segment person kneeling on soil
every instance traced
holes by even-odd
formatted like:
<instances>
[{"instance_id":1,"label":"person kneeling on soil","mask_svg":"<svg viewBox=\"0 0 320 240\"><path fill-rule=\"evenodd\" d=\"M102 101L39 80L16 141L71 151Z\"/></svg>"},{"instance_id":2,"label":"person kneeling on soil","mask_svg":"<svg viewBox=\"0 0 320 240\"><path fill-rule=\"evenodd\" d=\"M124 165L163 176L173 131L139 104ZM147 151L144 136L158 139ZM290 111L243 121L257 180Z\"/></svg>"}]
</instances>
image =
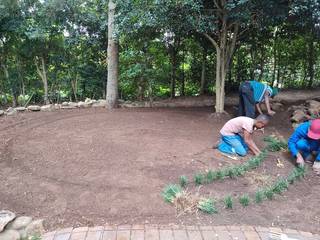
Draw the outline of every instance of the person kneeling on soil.
<instances>
[{"instance_id":1,"label":"person kneeling on soil","mask_svg":"<svg viewBox=\"0 0 320 240\"><path fill-rule=\"evenodd\" d=\"M313 169L320 175L320 119L310 120L299 125L291 136L288 141L288 147L293 156L296 160L297 164L303 167L305 162L311 162L314 158L315 154L316 158L313 165Z\"/></svg>"},{"instance_id":2,"label":"person kneeling on soil","mask_svg":"<svg viewBox=\"0 0 320 240\"><path fill-rule=\"evenodd\" d=\"M217 147L219 151L229 154L237 154L241 156L246 156L249 149L256 155L259 155L261 152L253 140L252 136L254 129L261 129L265 127L268 123L270 119L269 115L265 115L261 114L255 119L243 116L234 118L228 121L223 127L220 132L221 134L221 138L220 142Z\"/></svg>"},{"instance_id":3,"label":"person kneeling on soil","mask_svg":"<svg viewBox=\"0 0 320 240\"><path fill-rule=\"evenodd\" d=\"M265 102L266 108L267 106L267 111L270 116L274 115L276 113L271 109L270 102L270 97L272 98L279 93L277 88L272 88L266 84L264 84L254 80L251 81L247 81L241 84L239 88L239 103L238 116L245 116L255 118L256 114L256 107L259 113L259 114L263 114L260 105L261 102Z\"/></svg>"}]
</instances>

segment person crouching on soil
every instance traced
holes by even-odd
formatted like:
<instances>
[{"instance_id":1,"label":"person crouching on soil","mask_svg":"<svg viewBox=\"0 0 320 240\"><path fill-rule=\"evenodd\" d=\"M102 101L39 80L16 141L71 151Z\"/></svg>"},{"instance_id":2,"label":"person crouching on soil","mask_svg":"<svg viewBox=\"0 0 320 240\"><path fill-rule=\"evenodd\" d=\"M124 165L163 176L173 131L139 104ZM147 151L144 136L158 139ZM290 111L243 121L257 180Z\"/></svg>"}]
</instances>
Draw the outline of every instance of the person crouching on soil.
<instances>
[{"instance_id":1,"label":"person crouching on soil","mask_svg":"<svg viewBox=\"0 0 320 240\"><path fill-rule=\"evenodd\" d=\"M268 115L272 116L276 113L271 109L270 98L272 98L279 93L277 88L272 88L266 84L264 84L254 80L250 81L247 81L241 84L239 88L239 103L238 116L245 116L253 118L257 117L256 116L256 107L259 114L263 114L260 105L261 102L264 102L267 108Z\"/></svg>"},{"instance_id":2,"label":"person crouching on soil","mask_svg":"<svg viewBox=\"0 0 320 240\"><path fill-rule=\"evenodd\" d=\"M316 120L311 120L303 123L299 125L291 136L288 141L288 147L292 155L296 158L296 162L299 166L303 167L305 162L312 162L315 155L315 160L313 164L313 168L317 174L320 174L320 119L314 119Z\"/></svg>"},{"instance_id":3,"label":"person crouching on soil","mask_svg":"<svg viewBox=\"0 0 320 240\"><path fill-rule=\"evenodd\" d=\"M220 143L217 146L218 150L223 153L243 156L247 155L248 150L252 151L254 155L259 155L261 152L259 148L258 148L253 140L252 135L255 129L261 129L265 127L268 123L270 119L269 115L265 115L261 114L255 119L243 116L234 118L228 121L223 127L220 131L221 137Z\"/></svg>"}]
</instances>

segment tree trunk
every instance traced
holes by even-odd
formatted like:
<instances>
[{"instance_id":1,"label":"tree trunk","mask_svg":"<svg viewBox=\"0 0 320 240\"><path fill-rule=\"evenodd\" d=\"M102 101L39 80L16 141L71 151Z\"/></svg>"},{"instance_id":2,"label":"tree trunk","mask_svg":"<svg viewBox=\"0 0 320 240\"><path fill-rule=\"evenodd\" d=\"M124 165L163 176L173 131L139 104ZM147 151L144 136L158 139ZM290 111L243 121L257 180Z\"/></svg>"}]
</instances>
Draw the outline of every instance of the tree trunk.
<instances>
[{"instance_id":1,"label":"tree trunk","mask_svg":"<svg viewBox=\"0 0 320 240\"><path fill-rule=\"evenodd\" d=\"M176 55L176 51L177 50L173 49L171 55L171 62L172 66L171 75L171 98L174 98L175 96L176 79L177 62Z\"/></svg>"},{"instance_id":2,"label":"tree trunk","mask_svg":"<svg viewBox=\"0 0 320 240\"><path fill-rule=\"evenodd\" d=\"M35 63L38 75L39 75L43 83L44 89L44 100L45 104L49 104L48 91L48 86L47 75L45 65L44 57L42 56L40 57L41 63L41 70L40 67L38 65L37 59L35 59Z\"/></svg>"},{"instance_id":3,"label":"tree trunk","mask_svg":"<svg viewBox=\"0 0 320 240\"><path fill-rule=\"evenodd\" d=\"M181 96L185 96L185 77L184 64L185 56L185 52L183 49L182 58L182 74L181 89Z\"/></svg>"},{"instance_id":4,"label":"tree trunk","mask_svg":"<svg viewBox=\"0 0 320 240\"><path fill-rule=\"evenodd\" d=\"M71 79L71 86L74 96L76 102L78 102L77 92L78 82L78 76L76 73L75 79Z\"/></svg>"},{"instance_id":5,"label":"tree trunk","mask_svg":"<svg viewBox=\"0 0 320 240\"><path fill-rule=\"evenodd\" d=\"M216 48L216 61L217 59L216 68L216 104L215 109L217 114L221 114L224 113L225 93L225 82L227 74L229 70L230 65L234 51L236 42L238 35L239 26L238 23L235 23L232 32L232 37L230 37L227 26L227 16L222 17L222 23L220 31L219 40L219 44L212 38L208 34L204 34L209 40Z\"/></svg>"},{"instance_id":6,"label":"tree trunk","mask_svg":"<svg viewBox=\"0 0 320 240\"><path fill-rule=\"evenodd\" d=\"M108 96L106 97L107 103L107 108L110 109L117 107L118 103L118 85L119 65L118 67L119 61L119 57L118 40L116 36L115 35L115 22L114 24L115 18L114 20L115 10L116 6L113 0L109 0L108 8L108 48L107 52L108 56L108 74L106 95Z\"/></svg>"},{"instance_id":7,"label":"tree trunk","mask_svg":"<svg viewBox=\"0 0 320 240\"><path fill-rule=\"evenodd\" d=\"M314 78L314 64L315 60L314 53L315 49L314 51L314 46L313 39L310 39L308 45L309 45L309 49L308 66L308 71L309 79L308 86L309 88L312 87L313 82Z\"/></svg>"},{"instance_id":8,"label":"tree trunk","mask_svg":"<svg viewBox=\"0 0 320 240\"><path fill-rule=\"evenodd\" d=\"M205 48L203 52L202 66L201 75L201 80L200 91L200 95L203 95L205 91L206 79L206 63L207 53L207 49Z\"/></svg>"},{"instance_id":9,"label":"tree trunk","mask_svg":"<svg viewBox=\"0 0 320 240\"><path fill-rule=\"evenodd\" d=\"M10 81L9 74L8 70L5 64L1 64L2 68L3 68L4 74L6 80L10 85L11 92L12 96L12 107L16 107L17 105L17 96L15 92L15 89L12 82Z\"/></svg>"}]
</instances>

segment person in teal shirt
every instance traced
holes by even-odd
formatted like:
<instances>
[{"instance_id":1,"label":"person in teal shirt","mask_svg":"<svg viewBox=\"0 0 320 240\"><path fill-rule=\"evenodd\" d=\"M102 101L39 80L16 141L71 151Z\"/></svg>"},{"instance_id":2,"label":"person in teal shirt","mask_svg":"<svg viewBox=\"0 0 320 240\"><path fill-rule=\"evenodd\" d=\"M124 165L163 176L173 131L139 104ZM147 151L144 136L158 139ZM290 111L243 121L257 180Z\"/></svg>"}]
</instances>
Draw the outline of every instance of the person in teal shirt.
<instances>
[{"instance_id":1,"label":"person in teal shirt","mask_svg":"<svg viewBox=\"0 0 320 240\"><path fill-rule=\"evenodd\" d=\"M272 116L276 113L271 109L270 98L273 98L278 92L277 88L272 88L266 84L264 84L255 80L247 81L241 84L239 90L239 116L246 116L252 118L256 118L256 107L259 114L263 114L260 105L261 102L265 102L267 109L268 115Z\"/></svg>"}]
</instances>

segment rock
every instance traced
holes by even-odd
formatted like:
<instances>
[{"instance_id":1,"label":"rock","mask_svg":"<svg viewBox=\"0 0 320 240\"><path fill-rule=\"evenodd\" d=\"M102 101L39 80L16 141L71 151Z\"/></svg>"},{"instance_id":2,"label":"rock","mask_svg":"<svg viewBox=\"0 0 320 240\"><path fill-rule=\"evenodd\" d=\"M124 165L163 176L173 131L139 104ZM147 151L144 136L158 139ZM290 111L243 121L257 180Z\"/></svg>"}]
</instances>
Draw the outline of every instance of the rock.
<instances>
[{"instance_id":1,"label":"rock","mask_svg":"<svg viewBox=\"0 0 320 240\"><path fill-rule=\"evenodd\" d=\"M6 210L2 210L1 212L0 210L0 232L2 232L6 225L14 219L15 219L16 215L12 212Z\"/></svg>"},{"instance_id":2,"label":"rock","mask_svg":"<svg viewBox=\"0 0 320 240\"><path fill-rule=\"evenodd\" d=\"M107 103L106 100L101 99L92 104L92 107L106 107Z\"/></svg>"},{"instance_id":3,"label":"rock","mask_svg":"<svg viewBox=\"0 0 320 240\"><path fill-rule=\"evenodd\" d=\"M41 109L41 107L37 105L30 105L30 107L29 105L27 109L31 111L40 111Z\"/></svg>"},{"instance_id":4,"label":"rock","mask_svg":"<svg viewBox=\"0 0 320 240\"><path fill-rule=\"evenodd\" d=\"M15 110L19 112L22 112L26 110L26 108L24 107L16 107Z\"/></svg>"},{"instance_id":5,"label":"rock","mask_svg":"<svg viewBox=\"0 0 320 240\"><path fill-rule=\"evenodd\" d=\"M23 240L28 238L28 237L27 233L25 229L22 229L18 230L20 236L20 240L21 238Z\"/></svg>"},{"instance_id":6,"label":"rock","mask_svg":"<svg viewBox=\"0 0 320 240\"><path fill-rule=\"evenodd\" d=\"M88 103L80 101L79 103L78 101L78 107L81 108L87 108L91 107L92 103L90 103L86 102Z\"/></svg>"},{"instance_id":7,"label":"rock","mask_svg":"<svg viewBox=\"0 0 320 240\"><path fill-rule=\"evenodd\" d=\"M53 108L56 110L60 109L61 107L61 105L59 104L54 104Z\"/></svg>"},{"instance_id":8,"label":"rock","mask_svg":"<svg viewBox=\"0 0 320 240\"><path fill-rule=\"evenodd\" d=\"M41 107L41 111L51 111L53 108L54 107L50 104L42 106Z\"/></svg>"},{"instance_id":9,"label":"rock","mask_svg":"<svg viewBox=\"0 0 320 240\"><path fill-rule=\"evenodd\" d=\"M296 106L298 105L294 105L290 107L289 107L287 111L289 112L297 110L304 110L307 108L303 105L300 105Z\"/></svg>"},{"instance_id":10,"label":"rock","mask_svg":"<svg viewBox=\"0 0 320 240\"><path fill-rule=\"evenodd\" d=\"M17 113L16 109L14 109L10 107L10 109L9 107L7 111L6 112L7 117L8 116L12 116L17 114Z\"/></svg>"},{"instance_id":11,"label":"rock","mask_svg":"<svg viewBox=\"0 0 320 240\"><path fill-rule=\"evenodd\" d=\"M78 108L78 104L74 102L70 102L69 101L68 106L76 108L77 106Z\"/></svg>"},{"instance_id":12,"label":"rock","mask_svg":"<svg viewBox=\"0 0 320 240\"><path fill-rule=\"evenodd\" d=\"M291 121L297 123L299 123L307 120L310 119L310 115L309 117L304 111L300 110L295 110L293 114L292 113Z\"/></svg>"},{"instance_id":13,"label":"rock","mask_svg":"<svg viewBox=\"0 0 320 240\"><path fill-rule=\"evenodd\" d=\"M61 106L68 106L70 104L67 102L62 102Z\"/></svg>"},{"instance_id":14,"label":"rock","mask_svg":"<svg viewBox=\"0 0 320 240\"><path fill-rule=\"evenodd\" d=\"M26 229L27 236L37 235L41 235L45 232L43 224L44 220L40 219L41 220L36 220L31 222L26 228L25 231Z\"/></svg>"},{"instance_id":15,"label":"rock","mask_svg":"<svg viewBox=\"0 0 320 240\"><path fill-rule=\"evenodd\" d=\"M5 112L2 110L0 110L0 116L3 116Z\"/></svg>"},{"instance_id":16,"label":"rock","mask_svg":"<svg viewBox=\"0 0 320 240\"><path fill-rule=\"evenodd\" d=\"M91 103L92 101L90 98L86 98L85 101L85 103Z\"/></svg>"},{"instance_id":17,"label":"rock","mask_svg":"<svg viewBox=\"0 0 320 240\"><path fill-rule=\"evenodd\" d=\"M14 230L7 230L5 231L0 233L0 239L3 240L18 240L20 239L20 235L18 231Z\"/></svg>"},{"instance_id":18,"label":"rock","mask_svg":"<svg viewBox=\"0 0 320 240\"><path fill-rule=\"evenodd\" d=\"M18 217L11 222L7 224L6 229L17 230L19 230L25 228L32 222L32 218L27 216L21 216L19 217Z\"/></svg>"}]
</instances>

